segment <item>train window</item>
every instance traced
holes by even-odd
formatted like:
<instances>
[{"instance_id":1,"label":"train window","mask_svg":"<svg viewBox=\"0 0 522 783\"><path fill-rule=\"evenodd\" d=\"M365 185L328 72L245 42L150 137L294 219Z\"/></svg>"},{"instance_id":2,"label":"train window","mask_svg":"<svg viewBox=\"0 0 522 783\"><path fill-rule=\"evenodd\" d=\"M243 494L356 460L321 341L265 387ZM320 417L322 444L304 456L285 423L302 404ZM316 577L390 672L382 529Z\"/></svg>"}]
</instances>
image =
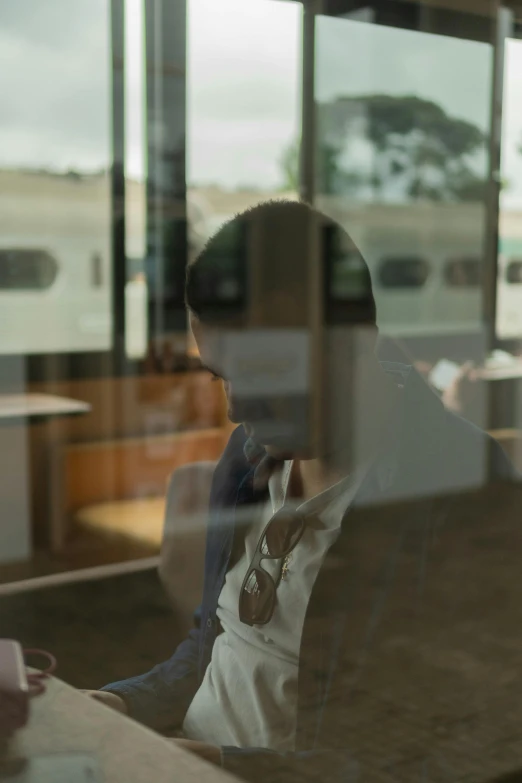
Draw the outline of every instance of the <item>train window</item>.
<instances>
[{"instance_id":1,"label":"train window","mask_svg":"<svg viewBox=\"0 0 522 783\"><path fill-rule=\"evenodd\" d=\"M448 287L476 287L480 285L481 281L481 263L479 259L471 258L455 258L448 261L444 268L444 279Z\"/></svg>"},{"instance_id":2,"label":"train window","mask_svg":"<svg viewBox=\"0 0 522 783\"><path fill-rule=\"evenodd\" d=\"M46 251L29 249L2 249L0 253L0 291L33 290L42 290L50 287L56 278L58 271L58 265L56 259Z\"/></svg>"},{"instance_id":3,"label":"train window","mask_svg":"<svg viewBox=\"0 0 522 783\"><path fill-rule=\"evenodd\" d=\"M511 284L522 284L522 261L518 260L514 260L509 263L506 269L506 281Z\"/></svg>"},{"instance_id":4,"label":"train window","mask_svg":"<svg viewBox=\"0 0 522 783\"><path fill-rule=\"evenodd\" d=\"M382 286L386 288L421 288L426 282L430 273L430 265L426 260L415 256L408 257L392 257L383 260L379 266L378 275L379 281Z\"/></svg>"}]
</instances>

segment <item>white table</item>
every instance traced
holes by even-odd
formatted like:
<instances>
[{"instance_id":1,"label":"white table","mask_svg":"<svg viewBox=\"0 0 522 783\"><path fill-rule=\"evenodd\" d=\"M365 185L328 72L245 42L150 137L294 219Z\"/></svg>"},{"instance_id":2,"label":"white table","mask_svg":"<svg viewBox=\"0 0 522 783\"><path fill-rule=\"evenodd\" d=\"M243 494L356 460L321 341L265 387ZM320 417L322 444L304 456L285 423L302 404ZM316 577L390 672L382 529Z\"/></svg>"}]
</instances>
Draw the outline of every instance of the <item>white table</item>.
<instances>
[{"instance_id":1,"label":"white table","mask_svg":"<svg viewBox=\"0 0 522 783\"><path fill-rule=\"evenodd\" d=\"M38 417L45 418L68 415L75 415L87 413L92 409L88 403L52 395L38 394L19 394L5 395L1 394L0 399L0 423L5 421Z\"/></svg>"},{"instance_id":2,"label":"white table","mask_svg":"<svg viewBox=\"0 0 522 783\"><path fill-rule=\"evenodd\" d=\"M56 417L84 414L90 412L91 406L84 402L52 395L36 394L0 394L0 564L27 559L31 552L31 526L30 503L29 458L27 431L27 421L32 420L43 420Z\"/></svg>"},{"instance_id":3,"label":"white table","mask_svg":"<svg viewBox=\"0 0 522 783\"><path fill-rule=\"evenodd\" d=\"M48 681L46 694L31 701L31 718L28 726L17 734L4 751L7 759L31 758L39 755L58 754L87 754L96 757L102 771L102 783L222 783L231 783L237 779L218 768L177 747L171 742L129 719L96 702L53 677Z\"/></svg>"},{"instance_id":4,"label":"white table","mask_svg":"<svg viewBox=\"0 0 522 783\"><path fill-rule=\"evenodd\" d=\"M476 375L479 379L487 381L522 379L522 361L518 361L502 366L491 367L483 366L476 369Z\"/></svg>"}]
</instances>

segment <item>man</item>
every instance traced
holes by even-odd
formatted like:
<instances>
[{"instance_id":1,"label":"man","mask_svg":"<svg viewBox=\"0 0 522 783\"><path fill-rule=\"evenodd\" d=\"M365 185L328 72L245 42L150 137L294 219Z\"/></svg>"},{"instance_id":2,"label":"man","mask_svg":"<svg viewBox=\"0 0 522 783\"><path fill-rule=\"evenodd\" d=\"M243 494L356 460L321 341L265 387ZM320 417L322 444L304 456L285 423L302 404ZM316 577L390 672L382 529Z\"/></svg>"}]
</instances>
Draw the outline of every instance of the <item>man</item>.
<instances>
[{"instance_id":1,"label":"man","mask_svg":"<svg viewBox=\"0 0 522 783\"><path fill-rule=\"evenodd\" d=\"M357 686L376 665L369 643L390 628L410 634L411 606L418 603L418 582L434 524L447 517L457 492L481 484L489 468L493 477L510 477L511 466L499 446L476 428L448 412L411 367L378 361L374 352L377 332L369 272L358 250L341 228L305 204L269 201L237 216L216 233L187 273L186 301L202 361L225 386L231 421L239 422L215 471L210 502L203 601L193 630L169 660L146 674L108 686L95 697L160 731L183 731L178 742L199 755L252 781L274 779L351 780L363 757L352 740L356 715L366 721ZM251 383L257 359L268 353L284 377L285 338L295 363L285 388L270 377L270 362L259 380ZM310 369L302 353L310 352L320 370L312 362L311 389L295 381ZM322 328L313 335L314 295L323 306ZM335 297L336 262L346 274L342 297ZM310 261L310 246L318 248L320 275ZM316 281L324 281L324 297L317 294ZM427 590L434 608L439 600ZM380 717L371 730L378 733ZM388 636L379 649L387 650Z\"/></svg>"}]
</instances>

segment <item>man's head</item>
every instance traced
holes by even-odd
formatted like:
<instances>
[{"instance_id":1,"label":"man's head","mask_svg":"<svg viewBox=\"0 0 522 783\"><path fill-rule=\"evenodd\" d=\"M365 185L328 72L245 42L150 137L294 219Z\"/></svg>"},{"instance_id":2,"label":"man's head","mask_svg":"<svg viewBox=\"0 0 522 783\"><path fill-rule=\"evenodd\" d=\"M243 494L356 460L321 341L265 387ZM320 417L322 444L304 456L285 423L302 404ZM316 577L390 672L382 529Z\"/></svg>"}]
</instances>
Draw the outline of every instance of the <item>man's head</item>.
<instances>
[{"instance_id":1,"label":"man's head","mask_svg":"<svg viewBox=\"0 0 522 783\"><path fill-rule=\"evenodd\" d=\"M371 362L376 336L376 313L369 271L357 247L341 227L323 214L300 202L272 201L262 203L236 216L221 227L187 270L186 299L192 326L203 363L224 382L231 420L244 423L246 430L271 452L294 453L307 450L310 438L308 423L313 386L328 386L327 372L321 385L315 367L308 364L311 342L325 336L317 334L317 308L322 309L321 326L340 327L351 338L343 343L343 356L327 356L328 361L337 365L336 375L346 381L346 372L339 376L338 365L343 362L346 368L360 364L362 354ZM323 353L328 354L328 346L325 341Z\"/></svg>"}]
</instances>

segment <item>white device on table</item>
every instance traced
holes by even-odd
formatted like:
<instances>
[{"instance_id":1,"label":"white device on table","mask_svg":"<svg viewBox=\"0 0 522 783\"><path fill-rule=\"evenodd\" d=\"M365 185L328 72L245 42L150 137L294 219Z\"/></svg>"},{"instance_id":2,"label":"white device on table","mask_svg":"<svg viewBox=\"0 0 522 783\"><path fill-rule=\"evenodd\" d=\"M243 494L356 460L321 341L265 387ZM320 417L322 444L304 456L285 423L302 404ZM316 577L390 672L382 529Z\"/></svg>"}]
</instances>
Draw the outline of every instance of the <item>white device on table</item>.
<instances>
[{"instance_id":1,"label":"white device on table","mask_svg":"<svg viewBox=\"0 0 522 783\"><path fill-rule=\"evenodd\" d=\"M29 715L29 686L22 648L17 641L6 639L0 639L0 737L8 737L26 725Z\"/></svg>"},{"instance_id":2,"label":"white device on table","mask_svg":"<svg viewBox=\"0 0 522 783\"><path fill-rule=\"evenodd\" d=\"M440 391L445 391L453 382L457 376L460 370L459 365L446 359L441 359L432 369L429 376L429 379L432 385Z\"/></svg>"},{"instance_id":3,"label":"white device on table","mask_svg":"<svg viewBox=\"0 0 522 783\"><path fill-rule=\"evenodd\" d=\"M56 667L56 659L49 653L43 650L33 649L23 649L18 641L10 639L0 639L0 739L8 738L27 724L29 717L29 698L41 695L45 690L44 680L53 673ZM26 655L34 655L47 659L49 665L46 670L27 671L25 659Z\"/></svg>"}]
</instances>

